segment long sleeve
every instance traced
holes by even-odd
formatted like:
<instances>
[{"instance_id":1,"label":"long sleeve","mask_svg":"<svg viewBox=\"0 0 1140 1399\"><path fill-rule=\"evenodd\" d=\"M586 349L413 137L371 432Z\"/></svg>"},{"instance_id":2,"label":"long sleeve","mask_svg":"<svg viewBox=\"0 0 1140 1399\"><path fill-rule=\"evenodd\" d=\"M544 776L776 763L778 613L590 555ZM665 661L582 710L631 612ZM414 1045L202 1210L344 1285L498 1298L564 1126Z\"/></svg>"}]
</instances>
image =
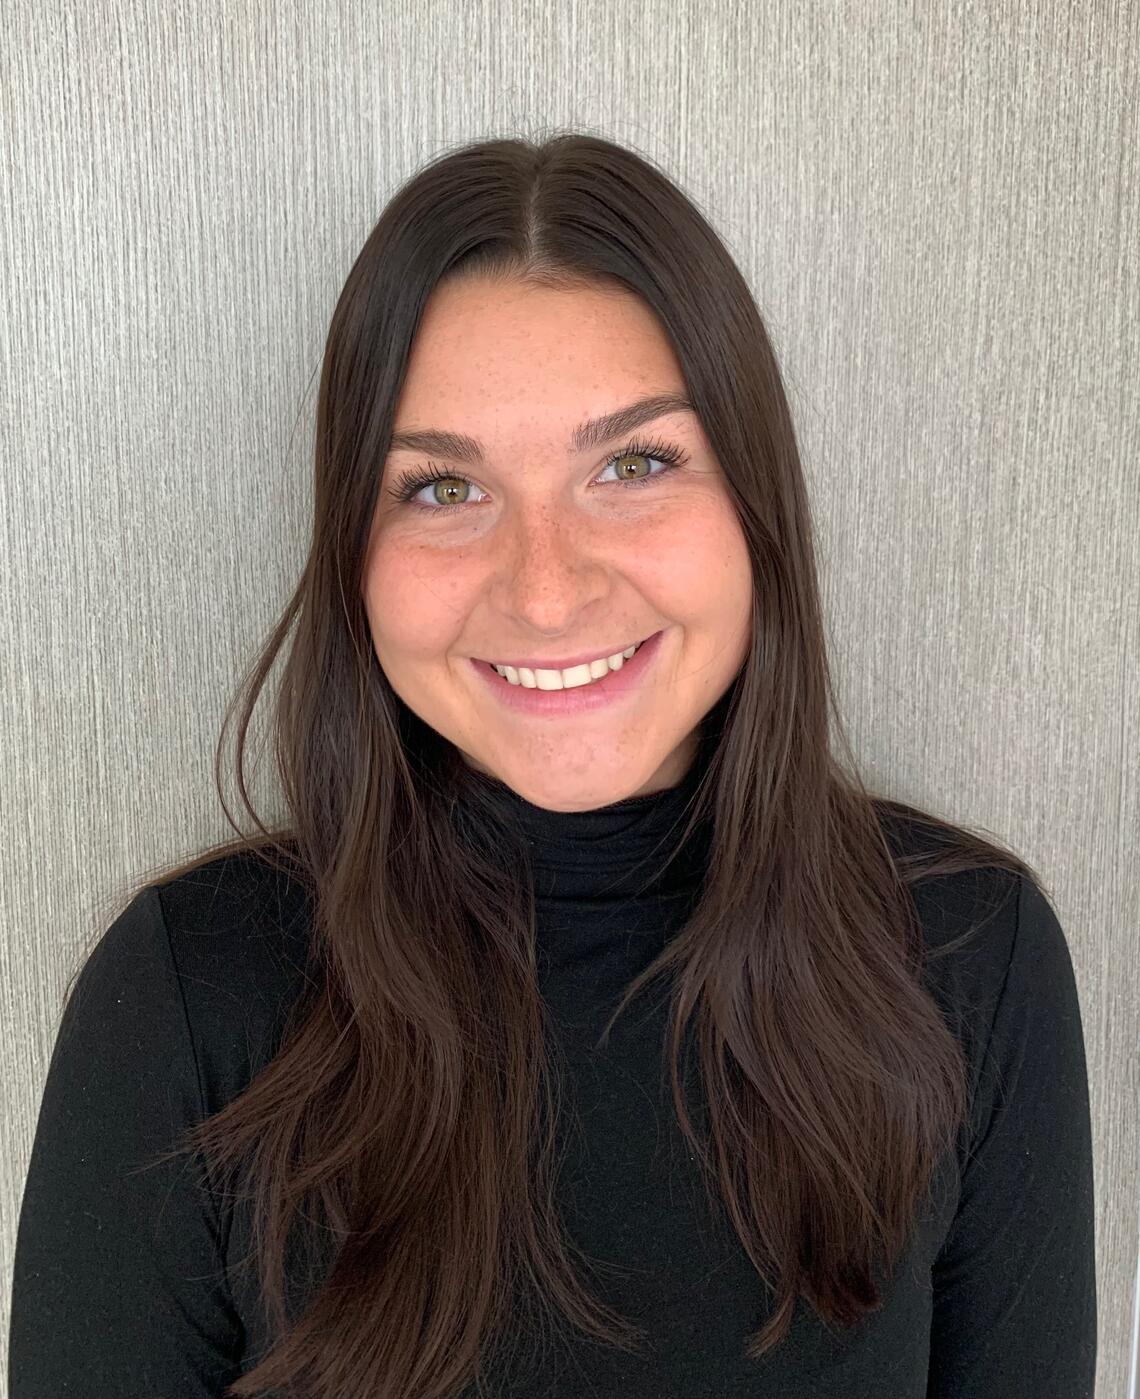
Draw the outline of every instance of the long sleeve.
<instances>
[{"instance_id":1,"label":"long sleeve","mask_svg":"<svg viewBox=\"0 0 1140 1399\"><path fill-rule=\"evenodd\" d=\"M20 1212L13 1275L9 1365L9 1399L217 1399L240 1373L243 1327L227 1288L212 1200L200 1187L191 1154L142 1170L151 1157L175 1146L182 1130L204 1116L194 1044L158 895L149 889L138 895L108 929L85 964L65 1008L46 1079Z\"/></svg>"},{"instance_id":2,"label":"long sleeve","mask_svg":"<svg viewBox=\"0 0 1140 1399\"><path fill-rule=\"evenodd\" d=\"M1077 990L1067 942L1051 907L1035 884L1022 877L1012 953L983 1062L973 1111L974 1142L962 1178L958 1211L932 1271L934 1299L927 1399L1093 1399L1097 1348L1093 1167L1086 1058Z\"/></svg>"}]
</instances>

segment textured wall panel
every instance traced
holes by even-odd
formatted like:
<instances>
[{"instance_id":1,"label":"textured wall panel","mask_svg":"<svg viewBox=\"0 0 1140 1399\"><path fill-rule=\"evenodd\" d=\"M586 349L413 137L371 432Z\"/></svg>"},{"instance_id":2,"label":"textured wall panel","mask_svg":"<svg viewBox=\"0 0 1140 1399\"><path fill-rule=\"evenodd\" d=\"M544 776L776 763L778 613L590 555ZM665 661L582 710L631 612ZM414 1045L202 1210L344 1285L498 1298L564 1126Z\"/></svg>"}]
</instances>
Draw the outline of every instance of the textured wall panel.
<instances>
[{"instance_id":1,"label":"textured wall panel","mask_svg":"<svg viewBox=\"0 0 1140 1399\"><path fill-rule=\"evenodd\" d=\"M480 136L580 125L628 142L663 162L710 214L750 277L788 376L817 514L821 568L845 720L870 781L883 789L999 834L1041 871L1070 940L1084 1010L1097 1158L1101 1399L1131 1392L1137 1243L1138 941L1137 781L1140 492L1136 384L1140 21L1127 1L928 6L700 3L382 4L69 5L9 0L0 25L2 372L0 531L8 584L0 593L4 815L0 870L5 1156L0 1205L6 1286L24 1172L65 981L80 949L103 927L121 882L228 833L211 791L213 743L230 687L290 589L306 543L314 379L332 306L351 261L392 187L440 147Z\"/></svg>"}]
</instances>

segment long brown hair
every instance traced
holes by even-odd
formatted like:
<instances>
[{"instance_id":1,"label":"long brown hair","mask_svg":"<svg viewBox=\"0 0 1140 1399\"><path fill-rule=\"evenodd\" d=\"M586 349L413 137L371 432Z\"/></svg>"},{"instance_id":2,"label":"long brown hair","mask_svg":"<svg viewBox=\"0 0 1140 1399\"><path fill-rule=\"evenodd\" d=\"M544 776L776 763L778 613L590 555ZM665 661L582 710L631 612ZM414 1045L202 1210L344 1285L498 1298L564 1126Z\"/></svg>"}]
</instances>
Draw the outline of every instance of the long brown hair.
<instances>
[{"instance_id":1,"label":"long brown hair","mask_svg":"<svg viewBox=\"0 0 1140 1399\"><path fill-rule=\"evenodd\" d=\"M671 337L692 400L738 509L755 576L752 645L738 677L701 725L701 777L681 842L703 821L712 833L706 872L692 913L656 961L632 982L601 1036L651 978L666 976L672 993L667 1059L679 1123L776 1305L747 1347L755 1359L783 1339L800 1294L829 1322L848 1327L880 1302L871 1269L897 1260L939 1156L953 1145L969 1106L964 1050L923 982L924 949L911 887L932 875L989 867L1033 875L1018 857L962 827L866 791L838 715L825 646L808 503L791 415L769 338L743 275L696 205L648 158L593 135L563 132L543 141L492 139L441 154L393 196L353 264L331 319L318 394L313 539L300 583L226 713L214 763L219 795L237 837L147 881L136 893L239 851L291 872L311 899L313 961L274 1057L239 1096L188 1132L175 1152L199 1151L216 1183L244 1169L262 1291L275 1325L273 1349L225 1393L245 1397L280 1388L322 1399L445 1399L483 1376L487 1354L523 1295L597 1339L635 1350L645 1334L593 1297L576 1277L553 1203L558 1080L549 1063L535 969L533 884L501 832L479 838L451 818L464 764L391 690L372 646L361 594L363 561L409 351L428 297L447 277L514 277L548 285L619 284L645 299ZM245 781L245 741L256 701L292 628L271 730L289 821L269 830L255 813ZM305 1309L290 1317L284 1293L286 1242L313 1223L331 1246ZM709 1151L687 1115L677 1069L688 1022L697 1026ZM227 809L220 778L226 734L239 701L236 783L259 834L243 835ZM922 851L904 853L890 834L912 821L928 832ZM829 720L847 756L842 767L829 746Z\"/></svg>"}]
</instances>

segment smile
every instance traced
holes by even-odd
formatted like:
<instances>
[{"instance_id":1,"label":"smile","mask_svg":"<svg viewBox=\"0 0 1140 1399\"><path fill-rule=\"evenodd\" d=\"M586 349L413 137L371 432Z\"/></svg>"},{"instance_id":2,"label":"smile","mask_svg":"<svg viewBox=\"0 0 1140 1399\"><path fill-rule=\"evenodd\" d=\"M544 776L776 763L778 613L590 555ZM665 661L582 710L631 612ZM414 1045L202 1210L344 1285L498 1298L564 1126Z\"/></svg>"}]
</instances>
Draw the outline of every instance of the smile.
<instances>
[{"instance_id":1,"label":"smile","mask_svg":"<svg viewBox=\"0 0 1140 1399\"><path fill-rule=\"evenodd\" d=\"M666 633L660 630L626 650L564 671L515 667L497 667L491 663L470 658L474 672L481 677L496 705L521 716L550 722L588 715L597 710L631 702L643 689L647 675L652 671Z\"/></svg>"},{"instance_id":2,"label":"smile","mask_svg":"<svg viewBox=\"0 0 1140 1399\"><path fill-rule=\"evenodd\" d=\"M594 683L621 669L623 665L635 655L643 642L638 642L622 651L563 669L552 669L488 663L509 684L531 689L554 690L576 688Z\"/></svg>"}]
</instances>

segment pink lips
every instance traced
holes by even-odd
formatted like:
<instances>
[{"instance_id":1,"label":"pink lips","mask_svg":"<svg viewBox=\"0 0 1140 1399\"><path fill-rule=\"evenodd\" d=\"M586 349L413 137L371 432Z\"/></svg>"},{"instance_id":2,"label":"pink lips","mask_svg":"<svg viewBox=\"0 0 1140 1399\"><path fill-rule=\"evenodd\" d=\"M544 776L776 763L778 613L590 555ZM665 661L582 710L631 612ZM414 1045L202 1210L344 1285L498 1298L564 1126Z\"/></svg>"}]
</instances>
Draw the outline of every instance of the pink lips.
<instances>
[{"instance_id":1,"label":"pink lips","mask_svg":"<svg viewBox=\"0 0 1140 1399\"><path fill-rule=\"evenodd\" d=\"M664 632L660 631L645 640L632 657L619 668L598 680L576 687L548 691L511 684L495 670L492 664L472 658L472 664L501 704L507 708L534 716L556 717L584 713L616 703L639 688L643 677L655 659Z\"/></svg>"}]
</instances>

